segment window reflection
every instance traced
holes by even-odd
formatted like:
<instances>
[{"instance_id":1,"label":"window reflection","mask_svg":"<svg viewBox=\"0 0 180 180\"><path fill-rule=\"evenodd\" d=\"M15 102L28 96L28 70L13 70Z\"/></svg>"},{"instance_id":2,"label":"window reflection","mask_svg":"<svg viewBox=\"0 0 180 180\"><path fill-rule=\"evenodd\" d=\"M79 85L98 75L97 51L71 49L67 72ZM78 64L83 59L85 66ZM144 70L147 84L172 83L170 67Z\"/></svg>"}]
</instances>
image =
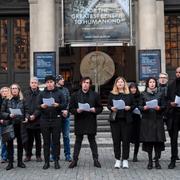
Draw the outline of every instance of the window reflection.
<instances>
[{"instance_id":1,"label":"window reflection","mask_svg":"<svg viewBox=\"0 0 180 180\"><path fill-rule=\"evenodd\" d=\"M29 70L29 22L28 18L17 18L19 19L14 19L14 54L14 66L15 70Z\"/></svg>"},{"instance_id":2,"label":"window reflection","mask_svg":"<svg viewBox=\"0 0 180 180\"><path fill-rule=\"evenodd\" d=\"M0 72L6 72L7 70L8 55L7 38L7 20L5 19L1 19L0 22Z\"/></svg>"},{"instance_id":3,"label":"window reflection","mask_svg":"<svg viewBox=\"0 0 180 180\"><path fill-rule=\"evenodd\" d=\"M180 16L165 16L165 38L166 58L166 64L167 70L173 70L178 66L180 66Z\"/></svg>"}]
</instances>

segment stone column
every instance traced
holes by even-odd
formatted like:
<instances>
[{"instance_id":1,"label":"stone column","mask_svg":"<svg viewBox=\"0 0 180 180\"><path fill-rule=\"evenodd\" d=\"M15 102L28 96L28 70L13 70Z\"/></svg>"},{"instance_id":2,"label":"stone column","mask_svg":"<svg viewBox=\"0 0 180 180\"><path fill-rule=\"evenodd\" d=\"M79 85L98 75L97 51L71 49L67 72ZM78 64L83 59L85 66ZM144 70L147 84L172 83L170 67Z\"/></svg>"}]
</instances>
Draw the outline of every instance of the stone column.
<instances>
[{"instance_id":1,"label":"stone column","mask_svg":"<svg viewBox=\"0 0 180 180\"><path fill-rule=\"evenodd\" d=\"M157 0L156 4L157 8L156 7L157 14L156 12L157 16L157 36L158 36L157 40L158 48L161 49L161 68L162 72L166 72L166 67L165 50L165 25L164 16L165 18L164 13L164 0Z\"/></svg>"},{"instance_id":2,"label":"stone column","mask_svg":"<svg viewBox=\"0 0 180 180\"><path fill-rule=\"evenodd\" d=\"M30 16L30 77L34 76L33 75L33 70L34 72L33 66L34 68L33 61L33 53L38 50L38 45L37 47L38 41L37 42L38 38L38 32L37 34L38 29L37 26L38 28L37 13L38 12L37 3L38 3L37 0L29 0L30 14L29 12Z\"/></svg>"},{"instance_id":3,"label":"stone column","mask_svg":"<svg viewBox=\"0 0 180 180\"><path fill-rule=\"evenodd\" d=\"M157 35L156 10L156 0L139 0L138 3L139 15L138 13L139 27L139 49L156 49L157 47Z\"/></svg>"},{"instance_id":4,"label":"stone column","mask_svg":"<svg viewBox=\"0 0 180 180\"><path fill-rule=\"evenodd\" d=\"M55 24L56 20L55 11L55 0L38 0L38 18L37 16L38 22L38 50L41 51L56 51L56 35Z\"/></svg>"}]
</instances>

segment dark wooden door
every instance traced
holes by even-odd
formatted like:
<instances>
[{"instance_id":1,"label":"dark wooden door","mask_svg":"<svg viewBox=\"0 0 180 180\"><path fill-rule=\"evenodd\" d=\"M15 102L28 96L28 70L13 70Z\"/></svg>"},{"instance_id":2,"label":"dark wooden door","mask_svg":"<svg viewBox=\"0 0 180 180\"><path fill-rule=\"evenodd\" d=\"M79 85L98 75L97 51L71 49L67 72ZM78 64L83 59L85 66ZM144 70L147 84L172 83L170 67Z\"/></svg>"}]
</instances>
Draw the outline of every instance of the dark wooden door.
<instances>
[{"instance_id":1,"label":"dark wooden door","mask_svg":"<svg viewBox=\"0 0 180 180\"><path fill-rule=\"evenodd\" d=\"M29 64L30 59L29 54L30 49L29 48L29 17L0 17L0 87L4 86L8 86L13 83L18 83L24 89L28 86L30 73L29 68Z\"/></svg>"}]
</instances>

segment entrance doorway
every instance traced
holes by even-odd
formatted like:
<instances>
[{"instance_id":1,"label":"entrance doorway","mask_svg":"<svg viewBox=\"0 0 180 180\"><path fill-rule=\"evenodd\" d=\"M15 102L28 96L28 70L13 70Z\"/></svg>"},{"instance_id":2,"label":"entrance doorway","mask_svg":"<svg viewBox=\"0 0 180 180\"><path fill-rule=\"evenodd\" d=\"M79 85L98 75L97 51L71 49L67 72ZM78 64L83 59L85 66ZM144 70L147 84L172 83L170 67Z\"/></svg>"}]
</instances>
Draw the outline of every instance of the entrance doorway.
<instances>
[{"instance_id":1,"label":"entrance doorway","mask_svg":"<svg viewBox=\"0 0 180 180\"><path fill-rule=\"evenodd\" d=\"M111 62L105 57L109 57L114 65L115 68L113 74L110 72L108 73L113 75L111 76L113 77L105 79L102 77L99 78L103 79L101 84L96 81L98 84L98 90L104 103L106 103L108 94L112 88L114 81L116 77L121 76L125 77L127 81L136 81L136 70L135 51L135 47L133 46L117 46L107 47L103 46L99 47L75 47L67 46L59 49L60 54L59 59L59 73L63 75L65 77L66 83L69 88L71 92L76 91L79 87L79 83L82 76L82 69L83 61L87 59L85 58L92 54L97 54L96 51L99 54L107 54L102 58L98 55L101 59L103 62L103 66L107 67L106 66L106 62L108 67L112 65L107 63ZM91 79L92 77L93 80L93 72L96 72L91 67L91 61L93 61L93 58L89 58L87 63L85 63L86 68L84 68L84 71L91 71L91 69L93 70ZM111 71L111 68L106 67L106 71ZM94 82L93 87L93 88L97 90L97 88L95 88L95 84ZM104 76L107 74L102 74L100 75Z\"/></svg>"},{"instance_id":2,"label":"entrance doorway","mask_svg":"<svg viewBox=\"0 0 180 180\"><path fill-rule=\"evenodd\" d=\"M13 83L19 83L22 88L24 89L28 86L29 82L30 71L29 70L29 27L29 17L0 17L0 77L1 75L0 82L0 86L8 86Z\"/></svg>"}]
</instances>

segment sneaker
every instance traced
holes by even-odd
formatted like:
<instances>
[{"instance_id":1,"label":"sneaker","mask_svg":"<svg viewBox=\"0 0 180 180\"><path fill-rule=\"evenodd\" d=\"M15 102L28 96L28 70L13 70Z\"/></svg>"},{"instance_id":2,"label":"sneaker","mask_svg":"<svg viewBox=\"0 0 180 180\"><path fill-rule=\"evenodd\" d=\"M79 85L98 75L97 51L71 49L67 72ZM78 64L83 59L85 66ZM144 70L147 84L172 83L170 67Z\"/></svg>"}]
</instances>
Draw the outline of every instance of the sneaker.
<instances>
[{"instance_id":1,"label":"sneaker","mask_svg":"<svg viewBox=\"0 0 180 180\"><path fill-rule=\"evenodd\" d=\"M119 169L121 166L121 160L116 160L114 167L114 168Z\"/></svg>"},{"instance_id":2,"label":"sneaker","mask_svg":"<svg viewBox=\"0 0 180 180\"><path fill-rule=\"evenodd\" d=\"M123 160L122 165L123 170L124 169L128 169L129 168L128 164L128 160Z\"/></svg>"},{"instance_id":3,"label":"sneaker","mask_svg":"<svg viewBox=\"0 0 180 180\"><path fill-rule=\"evenodd\" d=\"M4 159L3 160L2 158L1 163L6 163L8 161Z\"/></svg>"}]
</instances>

